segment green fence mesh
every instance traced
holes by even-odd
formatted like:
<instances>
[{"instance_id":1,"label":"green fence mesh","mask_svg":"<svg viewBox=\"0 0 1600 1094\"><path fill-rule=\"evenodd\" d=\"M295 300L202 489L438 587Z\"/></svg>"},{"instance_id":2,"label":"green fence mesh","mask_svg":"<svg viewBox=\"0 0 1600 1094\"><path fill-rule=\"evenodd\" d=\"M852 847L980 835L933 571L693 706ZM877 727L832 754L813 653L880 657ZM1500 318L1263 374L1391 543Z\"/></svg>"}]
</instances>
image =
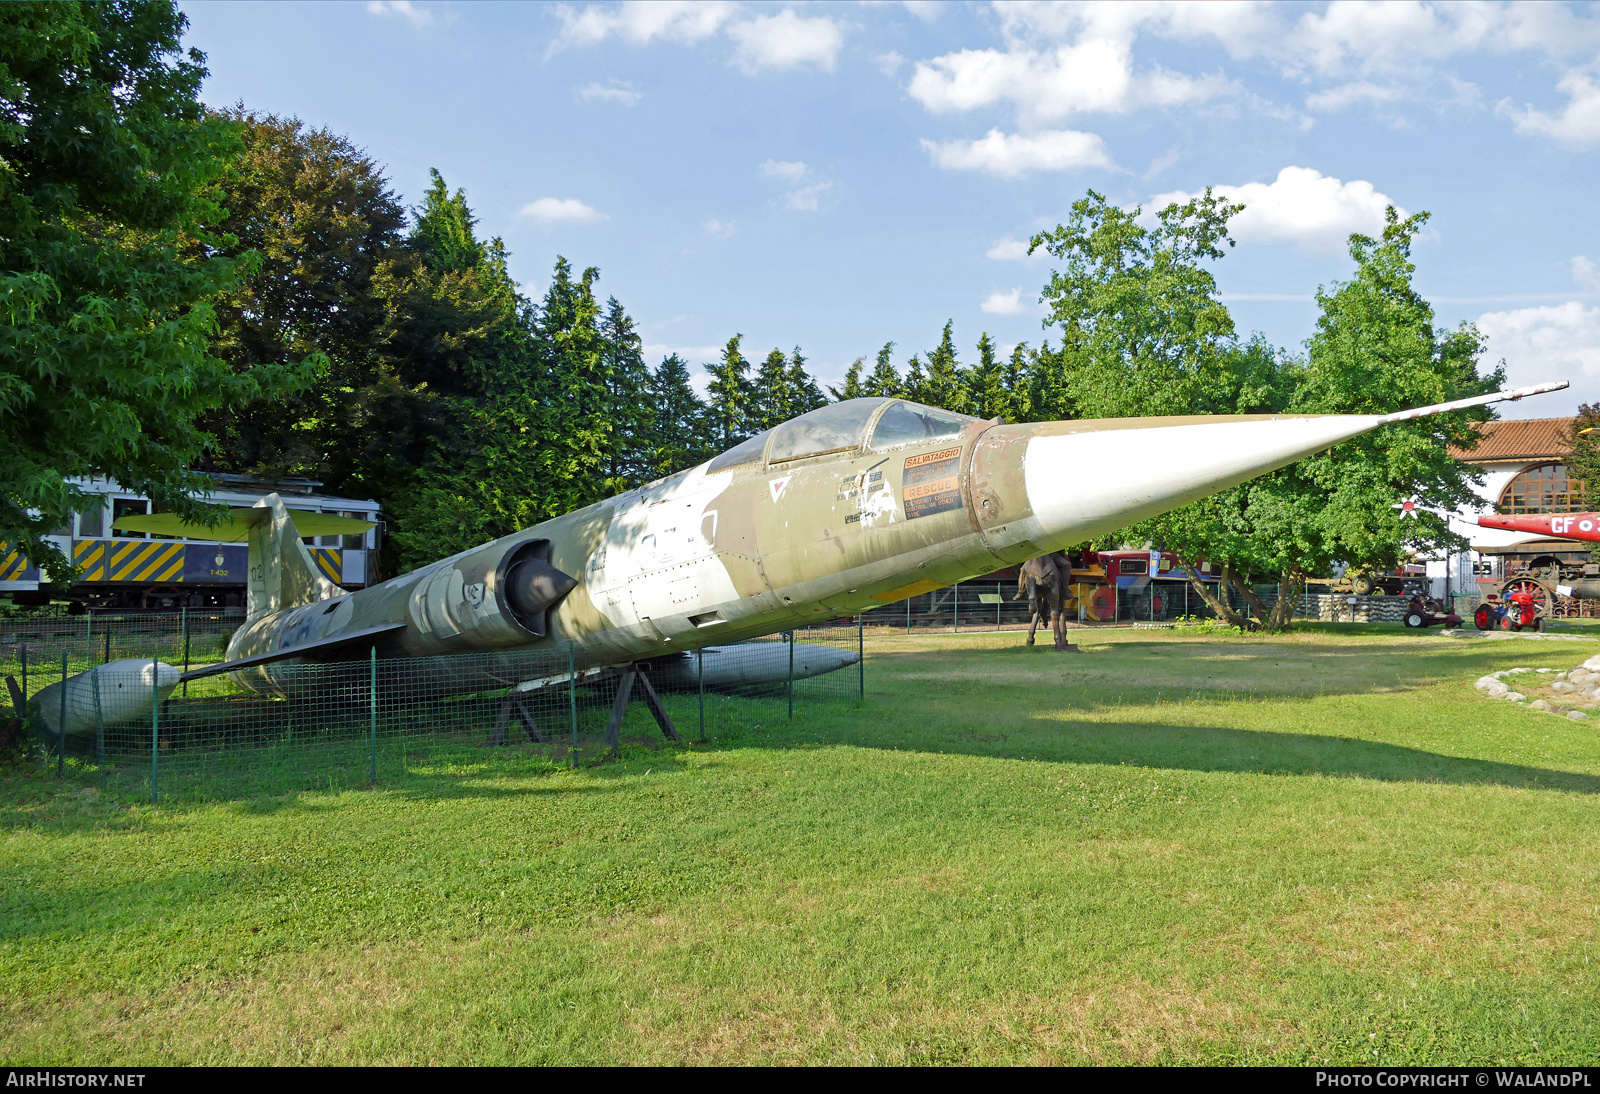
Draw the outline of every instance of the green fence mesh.
<instances>
[{"instance_id":1,"label":"green fence mesh","mask_svg":"<svg viewBox=\"0 0 1600 1094\"><path fill-rule=\"evenodd\" d=\"M0 636L10 702L25 711L24 724L37 762L94 774L109 790L156 799L233 797L255 793L364 785L415 767L517 760L535 765L587 764L628 748L715 738L719 733L790 718L818 704L858 700L865 692L861 626L857 619L652 660L631 676L624 667L584 665L566 644L541 649L315 664L280 664L243 685L228 673L178 683L185 647L191 669L218 662L239 613L214 612L201 619L146 615L116 618L63 617L18 623ZM630 702L617 702L624 685Z\"/></svg>"}]
</instances>

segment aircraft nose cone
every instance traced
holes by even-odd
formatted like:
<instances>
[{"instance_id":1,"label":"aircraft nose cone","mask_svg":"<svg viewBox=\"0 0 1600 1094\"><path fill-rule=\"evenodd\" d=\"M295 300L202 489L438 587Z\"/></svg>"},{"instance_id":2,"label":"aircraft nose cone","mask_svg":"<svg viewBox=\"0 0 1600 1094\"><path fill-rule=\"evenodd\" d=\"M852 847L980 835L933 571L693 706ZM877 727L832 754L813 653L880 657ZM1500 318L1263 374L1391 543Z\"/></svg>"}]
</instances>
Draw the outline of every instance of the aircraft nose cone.
<instances>
[{"instance_id":1,"label":"aircraft nose cone","mask_svg":"<svg viewBox=\"0 0 1600 1094\"><path fill-rule=\"evenodd\" d=\"M1377 416L1232 416L1103 420L995 427L979 441L971 464L970 483L981 530L992 551L1021 559L1084 542L1236 485L1375 428L1384 420Z\"/></svg>"}]
</instances>

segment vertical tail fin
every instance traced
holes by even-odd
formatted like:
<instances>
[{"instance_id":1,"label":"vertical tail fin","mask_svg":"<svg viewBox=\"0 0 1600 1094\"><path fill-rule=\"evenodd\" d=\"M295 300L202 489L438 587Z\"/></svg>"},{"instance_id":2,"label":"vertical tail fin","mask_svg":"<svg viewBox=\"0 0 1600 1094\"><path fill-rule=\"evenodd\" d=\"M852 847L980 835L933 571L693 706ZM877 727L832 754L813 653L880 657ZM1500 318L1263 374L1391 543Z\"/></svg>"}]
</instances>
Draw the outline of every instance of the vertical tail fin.
<instances>
[{"instance_id":1,"label":"vertical tail fin","mask_svg":"<svg viewBox=\"0 0 1600 1094\"><path fill-rule=\"evenodd\" d=\"M271 493L257 503L260 515L252 519L249 538L248 575L248 620L286 609L342 595L342 590L322 575L301 539L288 510L277 493Z\"/></svg>"}]
</instances>

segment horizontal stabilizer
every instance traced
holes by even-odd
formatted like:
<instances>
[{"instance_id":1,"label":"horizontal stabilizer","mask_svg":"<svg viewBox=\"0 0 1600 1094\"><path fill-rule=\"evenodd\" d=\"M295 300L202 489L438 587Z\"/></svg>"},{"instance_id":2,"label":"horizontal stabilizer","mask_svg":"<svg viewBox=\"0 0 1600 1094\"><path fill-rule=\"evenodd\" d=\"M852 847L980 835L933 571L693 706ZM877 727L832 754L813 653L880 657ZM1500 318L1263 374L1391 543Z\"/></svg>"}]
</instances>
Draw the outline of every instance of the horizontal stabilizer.
<instances>
[{"instance_id":1,"label":"horizontal stabilizer","mask_svg":"<svg viewBox=\"0 0 1600 1094\"><path fill-rule=\"evenodd\" d=\"M309 657L318 660L338 660L328 655L345 646L358 647L371 644L375 637L405 628L408 624L404 622L391 622L280 649L267 653L206 666L183 674L180 680L187 681L292 658Z\"/></svg>"},{"instance_id":2,"label":"horizontal stabilizer","mask_svg":"<svg viewBox=\"0 0 1600 1094\"><path fill-rule=\"evenodd\" d=\"M271 520L271 510L263 507L231 508L230 515L217 525L206 525L189 522L175 513L124 516L113 522L113 530L223 542L240 542L248 539L251 527L260 520ZM288 512L298 534L303 538L331 535L355 535L375 527L373 522L316 512L289 508Z\"/></svg>"}]
</instances>

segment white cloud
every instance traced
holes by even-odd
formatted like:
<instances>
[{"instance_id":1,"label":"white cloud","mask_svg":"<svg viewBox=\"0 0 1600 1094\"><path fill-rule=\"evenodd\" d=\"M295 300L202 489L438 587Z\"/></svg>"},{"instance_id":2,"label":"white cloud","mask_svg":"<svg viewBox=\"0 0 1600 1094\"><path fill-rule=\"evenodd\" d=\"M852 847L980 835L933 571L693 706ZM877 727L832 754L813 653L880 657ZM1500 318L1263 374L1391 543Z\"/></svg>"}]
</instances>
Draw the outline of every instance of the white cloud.
<instances>
[{"instance_id":1,"label":"white cloud","mask_svg":"<svg viewBox=\"0 0 1600 1094\"><path fill-rule=\"evenodd\" d=\"M630 0L619 5L609 6L590 4L579 10L564 4L556 5L555 12L562 22L562 31L554 46L596 44L613 34L636 44L643 44L657 38L673 41L693 43L716 34L739 10L739 4L719 1L696 3L681 0Z\"/></svg>"},{"instance_id":2,"label":"white cloud","mask_svg":"<svg viewBox=\"0 0 1600 1094\"><path fill-rule=\"evenodd\" d=\"M724 240L731 238L735 233L736 228L733 222L722 222L716 219L708 219L702 226L704 233L713 239Z\"/></svg>"},{"instance_id":3,"label":"white cloud","mask_svg":"<svg viewBox=\"0 0 1600 1094\"><path fill-rule=\"evenodd\" d=\"M606 86L594 81L579 90L579 94L582 99L616 102L629 107L636 105L643 97L642 93L635 91L629 82L612 80Z\"/></svg>"},{"instance_id":4,"label":"white cloud","mask_svg":"<svg viewBox=\"0 0 1600 1094\"><path fill-rule=\"evenodd\" d=\"M382 16L391 15L401 16L416 26L430 25L434 20L432 13L411 3L411 0L369 0L364 7L369 14Z\"/></svg>"},{"instance_id":5,"label":"white cloud","mask_svg":"<svg viewBox=\"0 0 1600 1094\"><path fill-rule=\"evenodd\" d=\"M1386 70L1415 65L1421 57L1441 57L1479 44L1491 20L1483 18L1485 11L1470 12L1464 5L1452 12L1413 0L1387 0L1375 3L1368 0L1349 0L1303 14L1285 44L1298 61L1322 73L1338 73L1352 67L1365 71Z\"/></svg>"},{"instance_id":6,"label":"white cloud","mask_svg":"<svg viewBox=\"0 0 1600 1094\"><path fill-rule=\"evenodd\" d=\"M776 15L764 15L728 25L728 34L738 42L737 61L746 74L753 74L763 68L790 69L807 63L831 72L844 37L838 23L827 17L804 18L787 8Z\"/></svg>"},{"instance_id":7,"label":"white cloud","mask_svg":"<svg viewBox=\"0 0 1600 1094\"><path fill-rule=\"evenodd\" d=\"M1368 182L1356 179L1347 183L1309 168L1289 166L1281 170L1274 182L1213 186L1214 193L1247 207L1230 221L1230 233L1240 241L1267 242L1289 241L1309 250L1342 251L1351 232L1375 234L1383 228L1386 207L1394 202ZM1171 203L1184 203L1199 195L1177 191L1154 196L1146 210L1153 213ZM1397 205L1401 217L1408 214Z\"/></svg>"},{"instance_id":8,"label":"white cloud","mask_svg":"<svg viewBox=\"0 0 1600 1094\"><path fill-rule=\"evenodd\" d=\"M916 62L907 90L912 98L936 114L1010 105L1019 130L1029 133L1083 113L1121 114L1138 110L1192 106L1230 98L1260 113L1309 126L1312 119L1246 90L1224 73L1172 72L1135 55L1141 36L1214 44L1236 58L1262 58L1289 78L1308 83L1306 108L1329 113L1355 106L1424 100L1436 106L1472 104L1477 89L1441 68L1442 61L1460 55L1530 52L1565 65L1586 64L1567 73L1560 85L1570 101L1556 113L1501 104L1520 129L1584 148L1600 141L1600 70L1589 67L1600 48L1600 8L1567 4L1425 2L1421 0L1337 0L1313 9L1260 2L1150 2L1041 4L1003 1L993 5L1005 43L1000 47L961 49Z\"/></svg>"},{"instance_id":9,"label":"white cloud","mask_svg":"<svg viewBox=\"0 0 1600 1094\"><path fill-rule=\"evenodd\" d=\"M1357 103L1382 103L1395 101L1405 97L1405 93L1397 87L1391 86L1386 87L1366 82L1354 82L1340 85L1308 96L1306 100L1307 109L1328 113L1337 112Z\"/></svg>"},{"instance_id":10,"label":"white cloud","mask_svg":"<svg viewBox=\"0 0 1600 1094\"><path fill-rule=\"evenodd\" d=\"M819 180L808 185L794 189L785 194L784 207L799 211L814 211L818 208L820 195L833 187L833 182L826 180ZM792 185L800 182L811 174L810 166L800 161L781 161L770 159L760 165L759 169L765 177L780 179Z\"/></svg>"},{"instance_id":11,"label":"white cloud","mask_svg":"<svg viewBox=\"0 0 1600 1094\"><path fill-rule=\"evenodd\" d=\"M985 253L986 257L999 261L1010 261L1039 260L1047 253L1041 248L1032 255L1028 255L1029 241L1021 241L1005 236L995 241Z\"/></svg>"},{"instance_id":12,"label":"white cloud","mask_svg":"<svg viewBox=\"0 0 1600 1094\"><path fill-rule=\"evenodd\" d=\"M1573 258L1568 265L1574 279L1589 292L1600 293L1600 271L1592 261L1585 256L1580 255Z\"/></svg>"},{"instance_id":13,"label":"white cloud","mask_svg":"<svg viewBox=\"0 0 1600 1094\"><path fill-rule=\"evenodd\" d=\"M886 76L894 76L906 62L906 58L897 52L892 50L873 58L881 73Z\"/></svg>"},{"instance_id":14,"label":"white cloud","mask_svg":"<svg viewBox=\"0 0 1600 1094\"><path fill-rule=\"evenodd\" d=\"M1585 307L1574 300L1558 305L1486 313L1477 317L1476 326L1487 337L1489 361L1505 360L1509 384L1514 386L1567 378L1573 384L1566 396L1580 402L1600 402L1600 307Z\"/></svg>"},{"instance_id":15,"label":"white cloud","mask_svg":"<svg viewBox=\"0 0 1600 1094\"><path fill-rule=\"evenodd\" d=\"M1555 58L1591 51L1600 41L1600 22L1577 17L1566 4L1438 4L1404 0L1347 0L1304 14L1282 43L1286 67L1307 66L1326 75L1352 70L1415 74L1423 61L1437 61L1453 55L1480 50L1495 52L1534 50Z\"/></svg>"},{"instance_id":16,"label":"white cloud","mask_svg":"<svg viewBox=\"0 0 1600 1094\"><path fill-rule=\"evenodd\" d=\"M1005 178L1019 178L1039 170L1073 170L1093 167L1108 168L1115 166L1104 142L1098 135L1070 130L1047 130L1030 135L1004 134L998 129L991 129L985 137L972 141L958 140L940 143L924 139L920 142L938 166L948 169L979 170Z\"/></svg>"},{"instance_id":17,"label":"white cloud","mask_svg":"<svg viewBox=\"0 0 1600 1094\"><path fill-rule=\"evenodd\" d=\"M1210 38L1224 46L1234 56L1250 56L1281 36L1284 30L1271 4L1256 0L1208 0L1188 3L1040 4L1021 2L998 2L993 6L1000 15L1003 33L1012 41L1042 38L1054 40L1099 38L1130 43L1141 31L1183 40Z\"/></svg>"},{"instance_id":18,"label":"white cloud","mask_svg":"<svg viewBox=\"0 0 1600 1094\"><path fill-rule=\"evenodd\" d=\"M1551 138L1566 145L1583 148L1600 140L1600 86L1591 74L1574 70L1566 74L1556 86L1568 96L1568 101L1559 114L1551 114L1534 109L1531 105L1519 112L1506 103L1499 104L1498 112L1511 116L1518 131Z\"/></svg>"},{"instance_id":19,"label":"white cloud","mask_svg":"<svg viewBox=\"0 0 1600 1094\"><path fill-rule=\"evenodd\" d=\"M828 181L822 181L788 192L785 196L785 204L787 208L799 211L815 211L818 207L820 194L832 188L832 183Z\"/></svg>"},{"instance_id":20,"label":"white cloud","mask_svg":"<svg viewBox=\"0 0 1600 1094\"><path fill-rule=\"evenodd\" d=\"M805 177L809 170L808 166L803 162L797 161L779 161L772 159L767 159L759 168L766 177L778 177L790 182L796 182Z\"/></svg>"},{"instance_id":21,"label":"white cloud","mask_svg":"<svg viewBox=\"0 0 1600 1094\"><path fill-rule=\"evenodd\" d=\"M843 42L842 24L827 16L801 17L788 7L775 14L743 18L743 5L719 0L695 3L682 0L629 0L618 5L587 4L579 8L560 3L553 8L562 25L548 52L568 47L594 45L614 36L640 46L658 39L691 45L724 33L734 41L736 64L749 75L768 68L784 70L810 64L831 72Z\"/></svg>"},{"instance_id":22,"label":"white cloud","mask_svg":"<svg viewBox=\"0 0 1600 1094\"><path fill-rule=\"evenodd\" d=\"M987 314L1011 316L1027 314L1035 310L1032 304L1021 299L1024 290L1020 287L1007 290L994 290L981 302L980 309Z\"/></svg>"},{"instance_id":23,"label":"white cloud","mask_svg":"<svg viewBox=\"0 0 1600 1094\"><path fill-rule=\"evenodd\" d=\"M532 219L546 228L561 225L584 225L610 220L609 216L576 199L560 199L552 197L544 197L526 204L519 210L519 214Z\"/></svg>"},{"instance_id":24,"label":"white cloud","mask_svg":"<svg viewBox=\"0 0 1600 1094\"><path fill-rule=\"evenodd\" d=\"M1053 122L1079 112L1121 113L1147 106L1174 106L1233 93L1237 87L1221 75L1190 77L1155 66L1141 74L1135 74L1130 43L1097 38L1044 51L1024 48L964 50L917 63L907 92L933 113L971 110L1004 102L1013 104L1024 121L1033 124Z\"/></svg>"}]
</instances>

